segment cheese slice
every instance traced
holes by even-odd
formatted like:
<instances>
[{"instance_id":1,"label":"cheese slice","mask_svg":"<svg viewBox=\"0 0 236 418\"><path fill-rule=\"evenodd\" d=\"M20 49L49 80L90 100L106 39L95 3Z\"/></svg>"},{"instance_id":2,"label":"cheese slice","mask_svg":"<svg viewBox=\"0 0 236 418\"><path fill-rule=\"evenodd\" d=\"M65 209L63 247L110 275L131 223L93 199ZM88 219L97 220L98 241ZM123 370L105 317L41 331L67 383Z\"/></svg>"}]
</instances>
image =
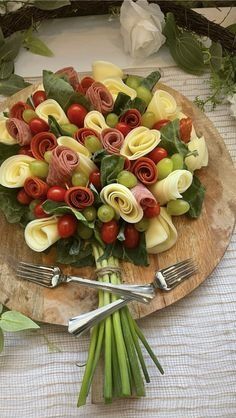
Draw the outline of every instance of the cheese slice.
<instances>
[{"instance_id":1,"label":"cheese slice","mask_svg":"<svg viewBox=\"0 0 236 418\"><path fill-rule=\"evenodd\" d=\"M75 172L81 172L87 176L88 177L94 171L98 170L97 166L94 163L91 159L82 154L78 153L79 155L79 164L77 168L76 167Z\"/></svg>"},{"instance_id":2,"label":"cheese slice","mask_svg":"<svg viewBox=\"0 0 236 418\"><path fill-rule=\"evenodd\" d=\"M172 95L164 90L159 89L157 90L156 90L148 106L146 111L154 113L156 118L156 122L163 119L168 119L172 120L176 118L179 111L176 101Z\"/></svg>"},{"instance_id":3,"label":"cheese slice","mask_svg":"<svg viewBox=\"0 0 236 418\"><path fill-rule=\"evenodd\" d=\"M161 205L165 205L168 201L177 199L182 197L181 193L185 192L190 186L193 180L193 176L191 172L187 170L175 170L168 175L165 179L158 181L153 185L149 187L150 190L157 200Z\"/></svg>"},{"instance_id":4,"label":"cheese slice","mask_svg":"<svg viewBox=\"0 0 236 418\"><path fill-rule=\"evenodd\" d=\"M17 143L18 141L10 135L6 127L6 122L8 118L1 116L0 119L0 143L3 143L7 145L12 145Z\"/></svg>"},{"instance_id":5,"label":"cheese slice","mask_svg":"<svg viewBox=\"0 0 236 418\"><path fill-rule=\"evenodd\" d=\"M24 232L25 240L28 246L33 250L37 252L42 252L48 248L61 238L60 237L57 226L58 222L58 216L52 216L46 218L36 219L28 223L26 227Z\"/></svg>"},{"instance_id":6,"label":"cheese slice","mask_svg":"<svg viewBox=\"0 0 236 418\"><path fill-rule=\"evenodd\" d=\"M123 72L119 67L114 64L110 62L99 60L101 61L94 61L92 64L92 71L94 80L97 81L102 82L104 79L117 77L122 79L123 77Z\"/></svg>"},{"instance_id":7,"label":"cheese slice","mask_svg":"<svg viewBox=\"0 0 236 418\"><path fill-rule=\"evenodd\" d=\"M160 131L153 129L149 129L143 126L141 126L136 128L129 132L125 139L120 151L120 154L126 156L130 160L135 160L143 156L144 156L150 152L159 144L160 140Z\"/></svg>"},{"instance_id":8,"label":"cheese slice","mask_svg":"<svg viewBox=\"0 0 236 418\"><path fill-rule=\"evenodd\" d=\"M119 93L124 93L128 95L132 100L137 96L137 92L133 89L126 85L122 80L123 79L116 77L118 78L107 78L103 80L102 81L102 82L106 87L108 89L112 96L114 101L115 101Z\"/></svg>"},{"instance_id":9,"label":"cheese slice","mask_svg":"<svg viewBox=\"0 0 236 418\"><path fill-rule=\"evenodd\" d=\"M91 154L87 148L71 137L67 136L60 136L62 137L58 137L57 140L58 145L63 146L65 146L80 154L82 154L87 157L90 157L91 155Z\"/></svg>"},{"instance_id":10,"label":"cheese slice","mask_svg":"<svg viewBox=\"0 0 236 418\"><path fill-rule=\"evenodd\" d=\"M109 128L110 127L106 124L104 116L101 113L97 111L93 110L93 111L88 112L84 120L84 127L89 128L94 130L100 134L101 133L103 129Z\"/></svg>"},{"instance_id":11,"label":"cheese slice","mask_svg":"<svg viewBox=\"0 0 236 418\"><path fill-rule=\"evenodd\" d=\"M0 167L0 184L6 187L10 188L14 188L23 187L26 178L31 176L31 172L29 166L32 161L35 161L35 159L29 156L25 155L14 155L5 160Z\"/></svg>"},{"instance_id":12,"label":"cheese slice","mask_svg":"<svg viewBox=\"0 0 236 418\"><path fill-rule=\"evenodd\" d=\"M47 122L48 122L48 116L50 115L54 117L59 124L64 124L69 123L69 121L64 111L58 103L53 99L48 99L38 105L35 109L37 116Z\"/></svg>"},{"instance_id":13,"label":"cheese slice","mask_svg":"<svg viewBox=\"0 0 236 418\"><path fill-rule=\"evenodd\" d=\"M157 254L165 251L169 249L176 243L178 235L175 227L173 223L170 215L169 215L163 206L160 211L160 216L150 219L150 223L148 229L145 234L146 240L146 246L148 254Z\"/></svg>"},{"instance_id":14,"label":"cheese slice","mask_svg":"<svg viewBox=\"0 0 236 418\"><path fill-rule=\"evenodd\" d=\"M206 143L204 136L203 136L199 138L197 138L197 137L191 141L187 144L189 151L193 151L196 150L198 154L197 156L192 155L185 158L185 162L187 166L188 170L192 171L192 172L208 165L208 151Z\"/></svg>"}]
</instances>

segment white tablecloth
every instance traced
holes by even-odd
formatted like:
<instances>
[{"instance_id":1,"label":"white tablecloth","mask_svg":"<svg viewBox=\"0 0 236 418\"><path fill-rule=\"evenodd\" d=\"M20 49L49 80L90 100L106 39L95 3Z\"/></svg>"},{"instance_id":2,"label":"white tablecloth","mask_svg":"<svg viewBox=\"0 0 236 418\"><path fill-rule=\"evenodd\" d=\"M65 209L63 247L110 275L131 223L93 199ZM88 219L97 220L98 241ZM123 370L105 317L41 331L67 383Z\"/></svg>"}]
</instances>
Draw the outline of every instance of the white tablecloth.
<instances>
[{"instance_id":1,"label":"white tablecloth","mask_svg":"<svg viewBox=\"0 0 236 418\"><path fill-rule=\"evenodd\" d=\"M236 307L236 234L234 234L226 254L212 275L194 292L175 304L139 321L144 332L165 370L165 375L161 377L146 353L145 357L150 372L151 382L147 387L147 397L142 399L130 399L117 401L111 405L91 405L89 398L87 405L80 409L76 408L77 395L84 371L76 366L76 362L83 363L86 359L89 338L85 335L78 340L68 334L65 328L57 326L42 325L39 331L14 334L7 333L4 352L0 357L1 378L0 383L0 418L46 418L89 417L104 418L108 417L143 418L144 416L166 418L205 418L214 417L227 418L236 416L236 399L235 395L236 381L235 319ZM207 94L207 76L199 77L188 75L175 67L163 67L163 81L180 91L192 100L197 95L203 96ZM229 105L222 105L208 115L220 132L234 161L236 157L236 122L229 114Z\"/></svg>"}]
</instances>

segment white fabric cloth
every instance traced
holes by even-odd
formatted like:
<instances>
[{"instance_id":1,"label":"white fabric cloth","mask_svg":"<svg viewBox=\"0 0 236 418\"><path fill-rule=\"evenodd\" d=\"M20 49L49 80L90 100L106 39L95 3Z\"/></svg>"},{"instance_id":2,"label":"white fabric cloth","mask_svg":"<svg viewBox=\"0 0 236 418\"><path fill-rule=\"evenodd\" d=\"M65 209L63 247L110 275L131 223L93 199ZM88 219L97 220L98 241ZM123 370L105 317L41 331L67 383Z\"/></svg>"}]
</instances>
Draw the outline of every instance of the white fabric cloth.
<instances>
[{"instance_id":1,"label":"white fabric cloth","mask_svg":"<svg viewBox=\"0 0 236 418\"><path fill-rule=\"evenodd\" d=\"M76 417L117 418L121 416L128 418L142 418L147 415L151 418L207 418L214 417L227 418L236 416L236 399L235 395L236 381L235 319L236 307L236 234L234 234L225 255L214 272L202 285L189 295L175 304L138 321L165 370L165 375L161 376L145 352L145 356L152 381L147 386L147 398L119 400L110 405L92 405L89 398L86 407L76 409L77 396L83 375L83 369L76 366L77 362L83 363L86 359L89 338L85 336L77 339L67 333L66 329L58 326L42 325L39 331L14 334L7 333L4 352L0 357L1 378L0 383L0 418L59 418ZM188 75L175 67L163 69L162 82L170 85L192 99L197 95L202 97L207 94L206 76L200 77ZM221 134L234 161L236 157L236 122L229 114L229 105L221 105L213 112L207 114ZM129 73L144 74L153 69L143 70L129 69ZM53 348L60 351L50 352L48 340L54 344Z\"/></svg>"}]
</instances>

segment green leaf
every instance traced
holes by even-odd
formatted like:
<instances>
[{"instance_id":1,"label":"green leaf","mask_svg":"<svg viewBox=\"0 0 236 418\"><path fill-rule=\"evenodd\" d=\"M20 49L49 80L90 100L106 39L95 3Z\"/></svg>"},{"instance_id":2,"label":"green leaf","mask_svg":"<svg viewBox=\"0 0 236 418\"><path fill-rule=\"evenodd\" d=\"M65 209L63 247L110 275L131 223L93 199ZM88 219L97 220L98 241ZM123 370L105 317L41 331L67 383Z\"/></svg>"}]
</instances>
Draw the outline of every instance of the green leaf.
<instances>
[{"instance_id":1,"label":"green leaf","mask_svg":"<svg viewBox=\"0 0 236 418\"><path fill-rule=\"evenodd\" d=\"M50 71L44 70L43 73L43 84L47 97L56 100L65 111L66 111L71 104L76 103L80 104L90 111L91 104L84 95L78 92L75 92L73 88L67 81Z\"/></svg>"},{"instance_id":2,"label":"green leaf","mask_svg":"<svg viewBox=\"0 0 236 418\"><path fill-rule=\"evenodd\" d=\"M151 73L150 73L147 77L143 79L140 85L145 87L151 91L153 91L152 90L161 77L161 75L159 71L155 71Z\"/></svg>"},{"instance_id":3,"label":"green leaf","mask_svg":"<svg viewBox=\"0 0 236 418\"><path fill-rule=\"evenodd\" d=\"M39 9L44 10L54 10L71 4L72 3L68 0L55 0L53 1L49 0L45 1L36 0L33 5Z\"/></svg>"},{"instance_id":4,"label":"green leaf","mask_svg":"<svg viewBox=\"0 0 236 418\"><path fill-rule=\"evenodd\" d=\"M23 39L22 35L20 32L16 32L6 38L4 43L0 48L0 62L5 61L13 61L16 57L18 54L22 43L22 39Z\"/></svg>"},{"instance_id":5,"label":"green leaf","mask_svg":"<svg viewBox=\"0 0 236 418\"><path fill-rule=\"evenodd\" d=\"M101 183L103 187L106 185L116 182L117 177L120 172L124 169L125 158L123 156L117 155L108 155L103 158L101 164L101 170L100 168L101 174Z\"/></svg>"},{"instance_id":6,"label":"green leaf","mask_svg":"<svg viewBox=\"0 0 236 418\"><path fill-rule=\"evenodd\" d=\"M9 332L13 332L20 331L28 329L38 329L39 327L37 324L27 317L19 312L15 311L7 311L2 314L0 321L0 326L2 330Z\"/></svg>"},{"instance_id":7,"label":"green leaf","mask_svg":"<svg viewBox=\"0 0 236 418\"><path fill-rule=\"evenodd\" d=\"M27 211L28 210L27 206L23 205L20 204L17 200L17 193L19 189L12 189L6 188L0 185L0 209L4 214L6 218L9 223L20 223L23 217Z\"/></svg>"},{"instance_id":8,"label":"green leaf","mask_svg":"<svg viewBox=\"0 0 236 418\"><path fill-rule=\"evenodd\" d=\"M160 130L161 134L161 141L158 146L165 148L167 151L169 155L171 155L175 153L179 153L183 155L184 156L189 152L187 146L180 140L179 133L179 121L180 120L176 119L175 120L170 122L166 125Z\"/></svg>"},{"instance_id":9,"label":"green leaf","mask_svg":"<svg viewBox=\"0 0 236 418\"><path fill-rule=\"evenodd\" d=\"M119 116L122 113L129 109L135 109L139 110L142 115L145 111L147 106L145 102L141 99L137 97L133 100L131 100L130 96L124 93L120 92L118 94L114 104L113 111L115 113Z\"/></svg>"},{"instance_id":10,"label":"green leaf","mask_svg":"<svg viewBox=\"0 0 236 418\"><path fill-rule=\"evenodd\" d=\"M56 255L56 262L64 264L69 264L75 267L91 266L94 265L94 259L92 253L92 247L90 243L86 242L81 239L77 237L71 237L66 239L61 239L57 242L56 247L57 252Z\"/></svg>"},{"instance_id":11,"label":"green leaf","mask_svg":"<svg viewBox=\"0 0 236 418\"><path fill-rule=\"evenodd\" d=\"M50 130L56 137L65 136L71 136L71 134L65 130L60 126L55 118L51 115L49 115L48 118L48 122L50 129Z\"/></svg>"},{"instance_id":12,"label":"green leaf","mask_svg":"<svg viewBox=\"0 0 236 418\"><path fill-rule=\"evenodd\" d=\"M180 34L180 32L176 24L174 14L170 12L169 12L166 14L165 25L163 29L163 33L166 37L168 46L173 42L175 42L175 40Z\"/></svg>"},{"instance_id":13,"label":"green leaf","mask_svg":"<svg viewBox=\"0 0 236 418\"><path fill-rule=\"evenodd\" d=\"M94 222L88 222L87 220L81 212L64 204L60 202L56 202L48 199L42 205L45 212L49 214L53 214L58 215L68 213L73 213L76 218L84 224L90 228L94 229Z\"/></svg>"},{"instance_id":14,"label":"green leaf","mask_svg":"<svg viewBox=\"0 0 236 418\"><path fill-rule=\"evenodd\" d=\"M0 327L0 354L3 350L4 346L4 335L2 330Z\"/></svg>"},{"instance_id":15,"label":"green leaf","mask_svg":"<svg viewBox=\"0 0 236 418\"><path fill-rule=\"evenodd\" d=\"M232 24L226 27L226 29L228 29L231 33L236 34L236 23Z\"/></svg>"},{"instance_id":16,"label":"green leaf","mask_svg":"<svg viewBox=\"0 0 236 418\"><path fill-rule=\"evenodd\" d=\"M185 200L190 204L190 208L187 214L192 218L197 218L201 214L202 206L205 194L206 189L205 188L201 183L198 177L194 175L193 177L193 181L191 185L188 189L187 191L182 194L184 200Z\"/></svg>"},{"instance_id":17,"label":"green leaf","mask_svg":"<svg viewBox=\"0 0 236 418\"><path fill-rule=\"evenodd\" d=\"M25 38L24 41L23 46L29 50L31 52L35 54L44 56L51 57L54 55L53 53L42 40L32 35L30 36Z\"/></svg>"},{"instance_id":18,"label":"green leaf","mask_svg":"<svg viewBox=\"0 0 236 418\"><path fill-rule=\"evenodd\" d=\"M14 62L12 61L7 61L9 62L4 62L0 63L0 79L4 79L9 78L14 71Z\"/></svg>"},{"instance_id":19,"label":"green leaf","mask_svg":"<svg viewBox=\"0 0 236 418\"><path fill-rule=\"evenodd\" d=\"M209 50L211 56L210 60L210 64L213 71L217 71L216 72L220 70L222 65L222 47L220 43L218 42L213 42Z\"/></svg>"},{"instance_id":20,"label":"green leaf","mask_svg":"<svg viewBox=\"0 0 236 418\"><path fill-rule=\"evenodd\" d=\"M20 148L20 147L18 144L10 145L5 144L0 142L0 166L3 162L3 161L12 156L17 154ZM1 137L0 140L1 142Z\"/></svg>"},{"instance_id":21,"label":"green leaf","mask_svg":"<svg viewBox=\"0 0 236 418\"><path fill-rule=\"evenodd\" d=\"M23 77L13 74L9 77L9 78L4 80L0 80L0 94L8 96L10 96L21 90L26 87L30 85L30 83L24 81Z\"/></svg>"}]
</instances>

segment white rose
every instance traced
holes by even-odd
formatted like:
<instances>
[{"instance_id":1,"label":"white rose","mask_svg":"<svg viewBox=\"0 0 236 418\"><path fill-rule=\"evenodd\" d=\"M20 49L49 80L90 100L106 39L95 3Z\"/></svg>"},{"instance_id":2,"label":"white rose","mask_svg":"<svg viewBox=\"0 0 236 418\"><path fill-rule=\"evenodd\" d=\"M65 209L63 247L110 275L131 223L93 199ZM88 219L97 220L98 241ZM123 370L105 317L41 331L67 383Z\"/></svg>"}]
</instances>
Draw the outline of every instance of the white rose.
<instances>
[{"instance_id":1,"label":"white rose","mask_svg":"<svg viewBox=\"0 0 236 418\"><path fill-rule=\"evenodd\" d=\"M130 53L132 57L144 58L158 51L159 49L164 43L166 39L162 33L162 26L164 23L164 15L157 4L150 4L145 0L138 0L136 3L131 0L125 0L121 6L120 15L121 31L124 41L125 52Z\"/></svg>"}]
</instances>

